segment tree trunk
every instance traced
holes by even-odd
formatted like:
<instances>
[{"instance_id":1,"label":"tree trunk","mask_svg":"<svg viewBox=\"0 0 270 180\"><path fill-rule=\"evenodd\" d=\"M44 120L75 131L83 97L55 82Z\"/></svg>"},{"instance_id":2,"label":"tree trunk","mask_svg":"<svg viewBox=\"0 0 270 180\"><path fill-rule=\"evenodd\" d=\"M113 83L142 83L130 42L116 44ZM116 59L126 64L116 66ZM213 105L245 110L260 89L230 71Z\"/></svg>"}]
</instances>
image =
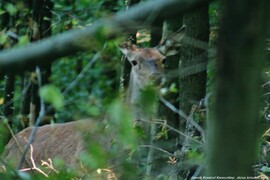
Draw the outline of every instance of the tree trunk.
<instances>
[{"instance_id":1,"label":"tree trunk","mask_svg":"<svg viewBox=\"0 0 270 180\"><path fill-rule=\"evenodd\" d=\"M205 97L206 87L206 78L207 52L205 49L201 49L196 42L197 40L203 42L207 44L209 40L209 25L208 10L208 6L204 6L192 12L185 14L183 18L183 24L187 26L187 36L191 40L187 40L190 44L184 45L181 50L181 60L179 72L183 72L187 68L193 66L198 66L203 62L205 66L205 71L199 73L193 74L193 72L189 73L193 75L188 76L180 77L179 81L180 101L180 109L184 111L188 116L190 111L193 104L199 104L200 100ZM180 128L181 130L185 130L186 123L185 125L186 120L181 117L180 123L181 121Z\"/></svg>"},{"instance_id":2,"label":"tree trunk","mask_svg":"<svg viewBox=\"0 0 270 180\"><path fill-rule=\"evenodd\" d=\"M19 129L23 129L29 125L29 119L30 107L31 93L31 89L32 83L31 78L29 74L30 73L24 73L23 78L23 85L21 95L22 99L21 97L20 115L21 113L20 122L21 125L20 125Z\"/></svg>"},{"instance_id":3,"label":"tree trunk","mask_svg":"<svg viewBox=\"0 0 270 180\"><path fill-rule=\"evenodd\" d=\"M166 57L165 68L166 82L164 86L170 91L163 97L177 108L179 104L179 89L176 90L178 91L170 90L170 86L174 85L176 88L180 86L179 85L178 74L174 72L178 72L178 70L180 59L180 53L177 54L173 56ZM179 125L179 123L178 114L177 114L173 112L167 107L163 104L161 102L159 110L162 118L166 119L168 124L173 127L177 129L178 129ZM166 20L165 26L163 34L163 38L167 37L181 28L183 23L182 18L183 20L182 16L169 20ZM173 135L173 139L175 139L180 134L169 134L169 136ZM170 132L168 133L172 133L174 132Z\"/></svg>"},{"instance_id":4,"label":"tree trunk","mask_svg":"<svg viewBox=\"0 0 270 180\"><path fill-rule=\"evenodd\" d=\"M41 29L42 34L41 38L46 38L50 36L51 36L52 32L51 29L52 19L51 21L52 16L53 2L52 4L51 0L44 0L43 3L41 11L42 17L42 19L40 23L42 28ZM50 83L51 71L52 61L48 61L48 63L44 66L42 67L43 71L42 76L42 85L45 85ZM47 118L44 120L43 125L45 122L45 124L49 122L54 118L55 111L53 107L47 105L46 103L46 110L45 108ZM46 17L46 19L43 18Z\"/></svg>"},{"instance_id":5,"label":"tree trunk","mask_svg":"<svg viewBox=\"0 0 270 180\"><path fill-rule=\"evenodd\" d=\"M180 95L179 105L180 109L188 116L192 118L191 120L198 124L199 121L198 114L195 114L196 109L193 107L199 106L201 100L205 97L206 89L206 78L207 56L207 46L209 39L209 26L208 5L206 5L188 13L184 14L183 19L183 23L187 28L187 32L186 43L181 49L181 59L179 68L180 74L187 74L179 77L179 89ZM191 163L193 159L188 159L188 153L193 150L189 139L185 137L181 136L180 139L180 151L181 157L177 165L176 173L178 177L190 179L193 174L196 167ZM194 123L188 122L187 118L180 117L180 131L185 132L185 134L191 137L202 135L203 134L198 134L198 130L194 127ZM201 42L206 45L203 47L199 46ZM203 66L203 70L201 70L200 66ZM195 71L200 68L200 71Z\"/></svg>"},{"instance_id":6,"label":"tree trunk","mask_svg":"<svg viewBox=\"0 0 270 180\"><path fill-rule=\"evenodd\" d=\"M15 76L11 74L7 74L5 77L5 82L4 99L4 103L3 112L4 116L8 119L8 123L11 128L13 124L12 122L12 118L14 110L14 102L13 104L14 98L14 92Z\"/></svg>"},{"instance_id":7,"label":"tree trunk","mask_svg":"<svg viewBox=\"0 0 270 180\"><path fill-rule=\"evenodd\" d=\"M269 1L265 0L259 0L255 1L249 0L228 0L223 2L225 6L224 13L224 17L220 33L218 50L217 73L217 82L215 100L214 119L209 119L208 124L208 143L207 152L208 158L207 165L208 163L207 175L212 176L252 176L252 166L256 158L257 140L258 135L256 129L258 124L259 110L259 95L260 75L262 68L262 64L266 26L269 20L267 14L267 10L269 13Z\"/></svg>"},{"instance_id":8,"label":"tree trunk","mask_svg":"<svg viewBox=\"0 0 270 180\"><path fill-rule=\"evenodd\" d=\"M4 116L8 119L8 123L11 128L13 125L12 118L14 110L14 94L15 82L15 78L14 74L8 73L5 76L5 80L4 97L4 101L3 112ZM1 28L9 30L9 29L14 28L15 24L14 19L15 17L6 12L6 13L3 14L1 21ZM17 43L17 39L13 39L11 36L8 42L10 46L12 46ZM12 3L12 1L8 0L3 0L2 3L1 7L4 8L8 3Z\"/></svg>"},{"instance_id":9,"label":"tree trunk","mask_svg":"<svg viewBox=\"0 0 270 180\"><path fill-rule=\"evenodd\" d=\"M38 0L33 0L32 6L33 12L32 17L33 21L32 28L31 40L36 41L47 37L51 35L51 21L48 19L52 18L51 10L53 6L52 2L49 0L40 1ZM40 108L40 99L38 93L38 83L33 82L32 84L31 101L30 111L31 115L30 124L34 123L39 114ZM41 68L42 74L42 85L48 84L49 82L49 78L51 75L51 62L53 61L46 61L50 63L48 63L44 64ZM46 114L49 115L49 121L54 114L54 110L52 108L48 109L46 105ZM42 124L43 124L47 122L42 122ZM46 17L46 19L43 18Z\"/></svg>"}]
</instances>

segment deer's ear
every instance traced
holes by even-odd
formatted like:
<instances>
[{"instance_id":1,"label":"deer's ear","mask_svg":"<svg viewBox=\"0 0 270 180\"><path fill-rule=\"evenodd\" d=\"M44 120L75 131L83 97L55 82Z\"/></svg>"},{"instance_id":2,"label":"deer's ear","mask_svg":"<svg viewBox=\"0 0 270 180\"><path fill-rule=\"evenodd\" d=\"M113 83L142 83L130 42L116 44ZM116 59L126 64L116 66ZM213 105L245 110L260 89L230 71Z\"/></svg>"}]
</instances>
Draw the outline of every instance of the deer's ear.
<instances>
[{"instance_id":1,"label":"deer's ear","mask_svg":"<svg viewBox=\"0 0 270 180\"><path fill-rule=\"evenodd\" d=\"M181 45L181 40L185 37L186 31L186 27L185 25L180 28L180 29L170 36L165 39L157 48L164 56L169 56L177 54Z\"/></svg>"},{"instance_id":2,"label":"deer's ear","mask_svg":"<svg viewBox=\"0 0 270 180\"><path fill-rule=\"evenodd\" d=\"M124 55L129 59L138 49L136 46L131 44L132 43L126 42L124 43L120 45L119 44L119 48Z\"/></svg>"}]
</instances>

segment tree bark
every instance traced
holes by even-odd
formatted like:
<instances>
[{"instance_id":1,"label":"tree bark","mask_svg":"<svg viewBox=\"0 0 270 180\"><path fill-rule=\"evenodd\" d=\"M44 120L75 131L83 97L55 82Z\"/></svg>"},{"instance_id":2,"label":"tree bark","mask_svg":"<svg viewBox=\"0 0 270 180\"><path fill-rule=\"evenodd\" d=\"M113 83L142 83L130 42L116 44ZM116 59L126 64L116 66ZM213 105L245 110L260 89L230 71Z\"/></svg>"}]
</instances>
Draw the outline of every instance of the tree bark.
<instances>
[{"instance_id":1,"label":"tree bark","mask_svg":"<svg viewBox=\"0 0 270 180\"><path fill-rule=\"evenodd\" d=\"M49 0L40 1L38 0L33 0L32 6L33 12L32 17L33 21L31 37L31 41L37 41L44 38L49 37L51 34L51 23L48 19L52 18L51 10L53 6L52 2ZM30 124L34 123L36 118L38 117L40 109L40 98L38 94L39 86L38 88L38 83L36 83L37 79L35 79L32 83L31 94L32 98L31 96L30 114L31 112ZM48 84L49 83L49 79L51 75L51 60L50 60L45 64L40 67L42 71L42 85ZM52 108L48 109L48 107L46 104L46 111L48 116L49 114L50 118L49 119L54 116L54 112ZM42 124L46 123L47 122L42 122ZM46 19L43 18L46 17Z\"/></svg>"},{"instance_id":2,"label":"tree bark","mask_svg":"<svg viewBox=\"0 0 270 180\"><path fill-rule=\"evenodd\" d=\"M29 74L29 72L25 72L23 76L23 82L21 95L22 99L21 97L20 115L21 113L20 121L21 125L20 125L19 129L23 129L28 126L29 122L30 105L31 97L31 87L32 83L31 82L31 78Z\"/></svg>"},{"instance_id":3,"label":"tree bark","mask_svg":"<svg viewBox=\"0 0 270 180\"><path fill-rule=\"evenodd\" d=\"M8 123L11 128L13 125L12 118L14 110L14 97L15 75L11 73L7 73L6 75L5 73L5 80L4 97L4 101L3 112L4 116L8 119ZM1 19L1 28L9 30L11 28L15 25L14 20L14 16L11 16L8 12L4 13ZM17 40L16 40L11 37L10 38L8 42L9 43L11 47L12 46L17 43ZM2 3L1 7L4 8L8 3L12 3L12 1L8 0L3 0Z\"/></svg>"},{"instance_id":4,"label":"tree bark","mask_svg":"<svg viewBox=\"0 0 270 180\"><path fill-rule=\"evenodd\" d=\"M193 74L184 77L180 77L179 81L180 101L180 109L184 111L188 116L192 105L197 103L205 97L206 85L206 79L207 53L206 49L202 49L196 45L196 41L201 41L207 44L209 40L209 25L208 8L208 4L207 6L203 6L199 8L184 15L183 20L183 24L187 25L187 36L191 42L194 41L194 43L186 44L181 48L181 61L179 69L180 72L187 67L195 66L204 63L205 65L205 71L198 73ZM180 129L185 131L185 124L186 120L181 118L180 123Z\"/></svg>"},{"instance_id":5,"label":"tree bark","mask_svg":"<svg viewBox=\"0 0 270 180\"><path fill-rule=\"evenodd\" d=\"M179 71L181 72L185 70L191 72L185 72L189 75L179 77L179 108L188 116L192 118L191 122L199 119L194 117L199 117L198 114L195 114L192 107L200 105L200 101L205 97L206 89L206 78L207 56L207 46L209 39L209 26L208 5L204 5L183 15L183 23L187 28L187 33L186 42L181 49L180 54L180 62ZM192 164L192 159L188 159L188 153L191 151L195 151L191 145L189 138L184 137L180 135L179 150L178 152L181 157L178 162L176 167L175 174L179 178L185 178L190 179L196 169L196 165ZM191 137L199 136L197 129L194 127L193 123L188 122L187 118L180 117L180 122L179 129L187 135ZM204 63L204 70L199 72L192 72L194 69L188 67L194 67L199 66ZM198 42L203 42L206 46L204 50L199 46ZM195 122L198 124L198 121Z\"/></svg>"},{"instance_id":6,"label":"tree bark","mask_svg":"<svg viewBox=\"0 0 270 180\"><path fill-rule=\"evenodd\" d=\"M267 21L269 17L269 1L265 0L228 0L223 2L225 6L224 13L224 18L222 24L221 31L219 32L217 70L217 82L215 100L214 119L209 119L208 124L208 143L207 152L208 158L207 165L208 163L207 175L212 176L252 176L252 166L256 158L257 140L257 133L256 129L258 124L259 110L259 95L260 75L262 68L262 63L265 39Z\"/></svg>"},{"instance_id":7,"label":"tree bark","mask_svg":"<svg viewBox=\"0 0 270 180\"><path fill-rule=\"evenodd\" d=\"M13 104L14 98L14 90L15 78L14 74L7 74L5 77L5 82L4 99L4 103L3 112L4 116L8 119L8 123L11 128L13 124L12 122L12 118L14 110L14 102Z\"/></svg>"}]
</instances>

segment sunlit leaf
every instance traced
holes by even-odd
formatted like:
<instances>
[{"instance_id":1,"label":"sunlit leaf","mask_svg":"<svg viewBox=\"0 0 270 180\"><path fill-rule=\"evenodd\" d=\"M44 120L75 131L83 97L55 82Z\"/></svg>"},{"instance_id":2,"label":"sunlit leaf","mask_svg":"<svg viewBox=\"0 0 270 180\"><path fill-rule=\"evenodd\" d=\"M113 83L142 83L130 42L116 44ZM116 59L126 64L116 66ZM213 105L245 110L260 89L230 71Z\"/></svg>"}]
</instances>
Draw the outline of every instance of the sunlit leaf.
<instances>
[{"instance_id":1,"label":"sunlit leaf","mask_svg":"<svg viewBox=\"0 0 270 180\"><path fill-rule=\"evenodd\" d=\"M6 14L6 11L2 9L0 9L0 15L4 14L5 12Z\"/></svg>"},{"instance_id":2,"label":"sunlit leaf","mask_svg":"<svg viewBox=\"0 0 270 180\"><path fill-rule=\"evenodd\" d=\"M175 93L179 92L178 91L177 87L175 83L172 83L169 88L170 92Z\"/></svg>"},{"instance_id":3,"label":"sunlit leaf","mask_svg":"<svg viewBox=\"0 0 270 180\"><path fill-rule=\"evenodd\" d=\"M3 33L1 33L0 38L0 44L5 44L6 43L8 39L8 35Z\"/></svg>"},{"instance_id":4,"label":"sunlit leaf","mask_svg":"<svg viewBox=\"0 0 270 180\"><path fill-rule=\"evenodd\" d=\"M30 41L29 37L27 36L29 35L23 35L25 36L21 36L19 39L18 45L21 46L19 45L24 45L29 43Z\"/></svg>"},{"instance_id":5,"label":"sunlit leaf","mask_svg":"<svg viewBox=\"0 0 270 180\"><path fill-rule=\"evenodd\" d=\"M4 98L0 98L0 104L1 106L4 102Z\"/></svg>"}]
</instances>

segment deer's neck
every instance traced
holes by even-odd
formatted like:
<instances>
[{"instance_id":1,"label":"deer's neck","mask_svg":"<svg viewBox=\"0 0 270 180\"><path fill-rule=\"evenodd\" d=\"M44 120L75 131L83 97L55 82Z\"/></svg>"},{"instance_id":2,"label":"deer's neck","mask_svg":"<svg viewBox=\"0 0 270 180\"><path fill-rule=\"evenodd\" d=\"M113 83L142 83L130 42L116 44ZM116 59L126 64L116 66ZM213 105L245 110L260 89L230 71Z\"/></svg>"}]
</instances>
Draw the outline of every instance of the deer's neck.
<instances>
[{"instance_id":1,"label":"deer's neck","mask_svg":"<svg viewBox=\"0 0 270 180\"><path fill-rule=\"evenodd\" d=\"M153 107L145 107L145 104L141 99L143 91L140 87L139 82L139 80L136 75L134 71L135 70L131 70L129 84L127 91L126 101L127 103L130 107L133 115L133 119L136 120L148 120L154 117L156 113L155 112L155 106L153 103ZM151 112L147 111L150 109ZM150 103L145 103L147 104L149 104Z\"/></svg>"}]
</instances>

